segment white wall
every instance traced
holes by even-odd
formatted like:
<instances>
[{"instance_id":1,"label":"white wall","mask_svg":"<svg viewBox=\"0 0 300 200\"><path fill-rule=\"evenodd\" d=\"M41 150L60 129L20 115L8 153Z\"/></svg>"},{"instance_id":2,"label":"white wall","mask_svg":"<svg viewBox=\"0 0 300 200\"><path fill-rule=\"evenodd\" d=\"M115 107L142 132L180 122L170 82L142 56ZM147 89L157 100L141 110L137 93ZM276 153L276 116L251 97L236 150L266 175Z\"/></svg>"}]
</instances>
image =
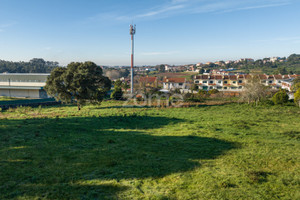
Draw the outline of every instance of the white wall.
<instances>
[{"instance_id":1,"label":"white wall","mask_svg":"<svg viewBox=\"0 0 300 200\"><path fill-rule=\"evenodd\" d=\"M0 89L0 96L4 96L17 97L34 98L39 98L39 90L20 89Z\"/></svg>"},{"instance_id":2,"label":"white wall","mask_svg":"<svg viewBox=\"0 0 300 200\"><path fill-rule=\"evenodd\" d=\"M24 86L37 87L35 86L39 87L43 87L47 84L44 82L10 82L10 86L21 86L26 87ZM9 82L0 82L0 86L9 86Z\"/></svg>"}]
</instances>

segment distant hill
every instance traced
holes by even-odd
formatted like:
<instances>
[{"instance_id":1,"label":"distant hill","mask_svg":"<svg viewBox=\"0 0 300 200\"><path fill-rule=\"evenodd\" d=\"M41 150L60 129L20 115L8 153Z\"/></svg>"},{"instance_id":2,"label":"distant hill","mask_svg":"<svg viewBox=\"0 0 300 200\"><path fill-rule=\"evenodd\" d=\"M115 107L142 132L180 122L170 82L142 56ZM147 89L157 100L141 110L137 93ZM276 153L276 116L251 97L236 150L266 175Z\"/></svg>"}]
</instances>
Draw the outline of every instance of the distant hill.
<instances>
[{"instance_id":1,"label":"distant hill","mask_svg":"<svg viewBox=\"0 0 300 200\"><path fill-rule=\"evenodd\" d=\"M39 58L35 58L27 62L22 62L24 61L19 62L15 62L9 61L0 60L0 73L6 73L4 72L11 73L50 73L54 68L59 67L59 63L58 62L46 61L43 59Z\"/></svg>"}]
</instances>

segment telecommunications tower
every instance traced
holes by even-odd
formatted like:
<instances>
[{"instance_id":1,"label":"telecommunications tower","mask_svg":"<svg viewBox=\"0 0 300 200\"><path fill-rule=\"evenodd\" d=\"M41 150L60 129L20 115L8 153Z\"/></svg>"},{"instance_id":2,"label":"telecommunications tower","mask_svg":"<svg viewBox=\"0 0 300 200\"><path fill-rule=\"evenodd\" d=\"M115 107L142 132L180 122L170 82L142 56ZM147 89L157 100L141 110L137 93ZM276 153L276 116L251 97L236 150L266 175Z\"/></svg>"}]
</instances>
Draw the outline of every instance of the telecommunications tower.
<instances>
[{"instance_id":1,"label":"telecommunications tower","mask_svg":"<svg viewBox=\"0 0 300 200\"><path fill-rule=\"evenodd\" d=\"M131 61L131 94L133 94L134 90L133 92L134 88L133 90L134 82L134 36L136 32L136 25L130 25L130 32L132 44L132 48Z\"/></svg>"}]
</instances>

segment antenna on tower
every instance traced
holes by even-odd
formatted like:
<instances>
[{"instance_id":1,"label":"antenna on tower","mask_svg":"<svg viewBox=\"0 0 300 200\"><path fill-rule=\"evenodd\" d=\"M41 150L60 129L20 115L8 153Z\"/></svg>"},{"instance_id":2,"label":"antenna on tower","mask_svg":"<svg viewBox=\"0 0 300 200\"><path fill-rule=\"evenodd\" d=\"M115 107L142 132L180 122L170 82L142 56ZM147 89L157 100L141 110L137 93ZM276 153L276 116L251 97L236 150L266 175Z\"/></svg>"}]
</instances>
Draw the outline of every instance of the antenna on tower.
<instances>
[{"instance_id":1,"label":"antenna on tower","mask_svg":"<svg viewBox=\"0 0 300 200\"><path fill-rule=\"evenodd\" d=\"M136 25L131 24L130 27L130 32L132 43L132 47L131 62L131 94L133 94L134 90L133 92L134 80L134 36L136 32Z\"/></svg>"}]
</instances>

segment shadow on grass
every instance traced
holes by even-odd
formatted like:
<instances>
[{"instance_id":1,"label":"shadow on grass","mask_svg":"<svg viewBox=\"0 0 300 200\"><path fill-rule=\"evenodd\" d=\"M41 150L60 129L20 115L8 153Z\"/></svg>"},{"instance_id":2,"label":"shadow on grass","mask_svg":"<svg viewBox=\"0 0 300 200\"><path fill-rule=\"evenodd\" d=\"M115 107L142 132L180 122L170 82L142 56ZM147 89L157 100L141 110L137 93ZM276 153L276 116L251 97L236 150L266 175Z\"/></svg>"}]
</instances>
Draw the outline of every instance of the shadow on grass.
<instances>
[{"instance_id":1,"label":"shadow on grass","mask_svg":"<svg viewBox=\"0 0 300 200\"><path fill-rule=\"evenodd\" d=\"M120 180L128 179L159 178L175 173L186 172L201 166L199 160L204 159L214 159L236 146L232 143L212 138L188 136L160 136L154 135L149 131L182 122L182 120L162 117L132 116L124 117L116 116L111 117L71 118L12 120L1 120L0 125L0 185L0 199L9 199L25 197L29 198L62 199L90 199L117 198L118 193L130 188L119 183Z\"/></svg>"}]
</instances>

